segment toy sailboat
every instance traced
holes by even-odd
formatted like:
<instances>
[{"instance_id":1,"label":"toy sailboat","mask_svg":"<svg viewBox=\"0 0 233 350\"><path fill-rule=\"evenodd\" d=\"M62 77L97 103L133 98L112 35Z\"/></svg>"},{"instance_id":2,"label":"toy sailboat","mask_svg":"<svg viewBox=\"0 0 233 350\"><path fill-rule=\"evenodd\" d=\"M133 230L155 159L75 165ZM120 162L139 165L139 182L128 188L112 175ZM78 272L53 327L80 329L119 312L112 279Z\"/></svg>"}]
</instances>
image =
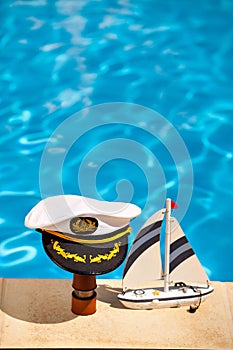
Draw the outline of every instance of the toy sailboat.
<instances>
[{"instance_id":1,"label":"toy sailboat","mask_svg":"<svg viewBox=\"0 0 233 350\"><path fill-rule=\"evenodd\" d=\"M171 216L171 199L166 199L166 209L162 209L157 212L148 219L139 232L134 240L127 259L123 274L123 292L117 296L125 307L135 309L147 309L173 307L190 306L190 312L194 312L200 305L213 291L213 289L205 272L187 239L180 226L177 220ZM166 214L166 229L164 267L164 273L162 273L162 264L160 248L160 233L163 220ZM149 281L161 280L163 278L163 287L151 287L141 288Z\"/></svg>"}]
</instances>

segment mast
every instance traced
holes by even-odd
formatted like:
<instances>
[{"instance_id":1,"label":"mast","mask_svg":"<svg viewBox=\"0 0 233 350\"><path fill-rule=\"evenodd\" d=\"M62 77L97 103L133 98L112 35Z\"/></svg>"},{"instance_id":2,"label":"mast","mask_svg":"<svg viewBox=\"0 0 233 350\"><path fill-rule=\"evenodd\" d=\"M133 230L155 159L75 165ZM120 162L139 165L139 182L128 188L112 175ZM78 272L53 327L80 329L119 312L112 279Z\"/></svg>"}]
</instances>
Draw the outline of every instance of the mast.
<instances>
[{"instance_id":1,"label":"mast","mask_svg":"<svg viewBox=\"0 0 233 350\"><path fill-rule=\"evenodd\" d=\"M171 207L171 199L169 198L167 199L166 200L166 230L165 235L166 233L165 244L165 257L164 276L164 292L168 292L169 290L169 272L170 254L170 239L171 227L170 223Z\"/></svg>"}]
</instances>

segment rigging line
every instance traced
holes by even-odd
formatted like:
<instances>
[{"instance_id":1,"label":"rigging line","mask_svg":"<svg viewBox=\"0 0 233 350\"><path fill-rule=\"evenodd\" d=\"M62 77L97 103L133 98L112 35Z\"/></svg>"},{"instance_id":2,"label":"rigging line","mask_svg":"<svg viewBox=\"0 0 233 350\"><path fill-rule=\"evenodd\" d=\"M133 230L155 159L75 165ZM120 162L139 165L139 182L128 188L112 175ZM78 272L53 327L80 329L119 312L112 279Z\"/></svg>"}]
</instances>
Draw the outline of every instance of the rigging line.
<instances>
[{"instance_id":1,"label":"rigging line","mask_svg":"<svg viewBox=\"0 0 233 350\"><path fill-rule=\"evenodd\" d=\"M197 305L195 303L195 307L190 306L189 312L191 313L195 313L193 312L197 311L201 304L202 300L202 295L201 290L194 287L190 285L188 287L192 289L194 292L198 292L199 294L199 301Z\"/></svg>"}]
</instances>

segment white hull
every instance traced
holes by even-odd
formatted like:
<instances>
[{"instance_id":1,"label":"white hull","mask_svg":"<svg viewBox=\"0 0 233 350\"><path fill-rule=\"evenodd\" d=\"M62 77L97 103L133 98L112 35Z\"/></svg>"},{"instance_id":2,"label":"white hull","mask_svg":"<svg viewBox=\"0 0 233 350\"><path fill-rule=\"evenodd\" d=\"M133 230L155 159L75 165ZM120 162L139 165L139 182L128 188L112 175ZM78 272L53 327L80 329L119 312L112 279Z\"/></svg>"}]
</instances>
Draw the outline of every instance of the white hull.
<instances>
[{"instance_id":1,"label":"white hull","mask_svg":"<svg viewBox=\"0 0 233 350\"><path fill-rule=\"evenodd\" d=\"M198 307L213 291L213 286L203 287L198 287L182 286L180 287L170 287L169 291L165 293L161 288L156 289L152 288L139 289L126 291L126 292L118 295L119 299L124 306L131 309L150 309L165 308L187 306Z\"/></svg>"}]
</instances>

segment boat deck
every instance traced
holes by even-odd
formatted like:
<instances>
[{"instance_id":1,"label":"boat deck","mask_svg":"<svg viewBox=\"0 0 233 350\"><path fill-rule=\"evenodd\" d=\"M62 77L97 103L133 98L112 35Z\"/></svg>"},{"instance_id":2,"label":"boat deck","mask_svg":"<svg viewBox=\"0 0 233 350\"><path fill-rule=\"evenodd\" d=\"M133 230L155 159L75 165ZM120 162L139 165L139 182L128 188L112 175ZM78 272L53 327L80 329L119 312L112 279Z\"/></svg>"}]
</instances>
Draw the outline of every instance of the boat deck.
<instances>
[{"instance_id":1,"label":"boat deck","mask_svg":"<svg viewBox=\"0 0 233 350\"><path fill-rule=\"evenodd\" d=\"M71 302L72 280L16 279L0 279L1 300L0 323L0 348L109 348L178 349L233 349L233 283L223 283L217 282L213 283L214 291L210 297L200 307L194 314L187 312L188 307L164 309L144 310L132 310L124 308L117 298L117 294L121 291L121 280L97 280L97 312L90 316L76 316L70 312Z\"/></svg>"}]
</instances>

